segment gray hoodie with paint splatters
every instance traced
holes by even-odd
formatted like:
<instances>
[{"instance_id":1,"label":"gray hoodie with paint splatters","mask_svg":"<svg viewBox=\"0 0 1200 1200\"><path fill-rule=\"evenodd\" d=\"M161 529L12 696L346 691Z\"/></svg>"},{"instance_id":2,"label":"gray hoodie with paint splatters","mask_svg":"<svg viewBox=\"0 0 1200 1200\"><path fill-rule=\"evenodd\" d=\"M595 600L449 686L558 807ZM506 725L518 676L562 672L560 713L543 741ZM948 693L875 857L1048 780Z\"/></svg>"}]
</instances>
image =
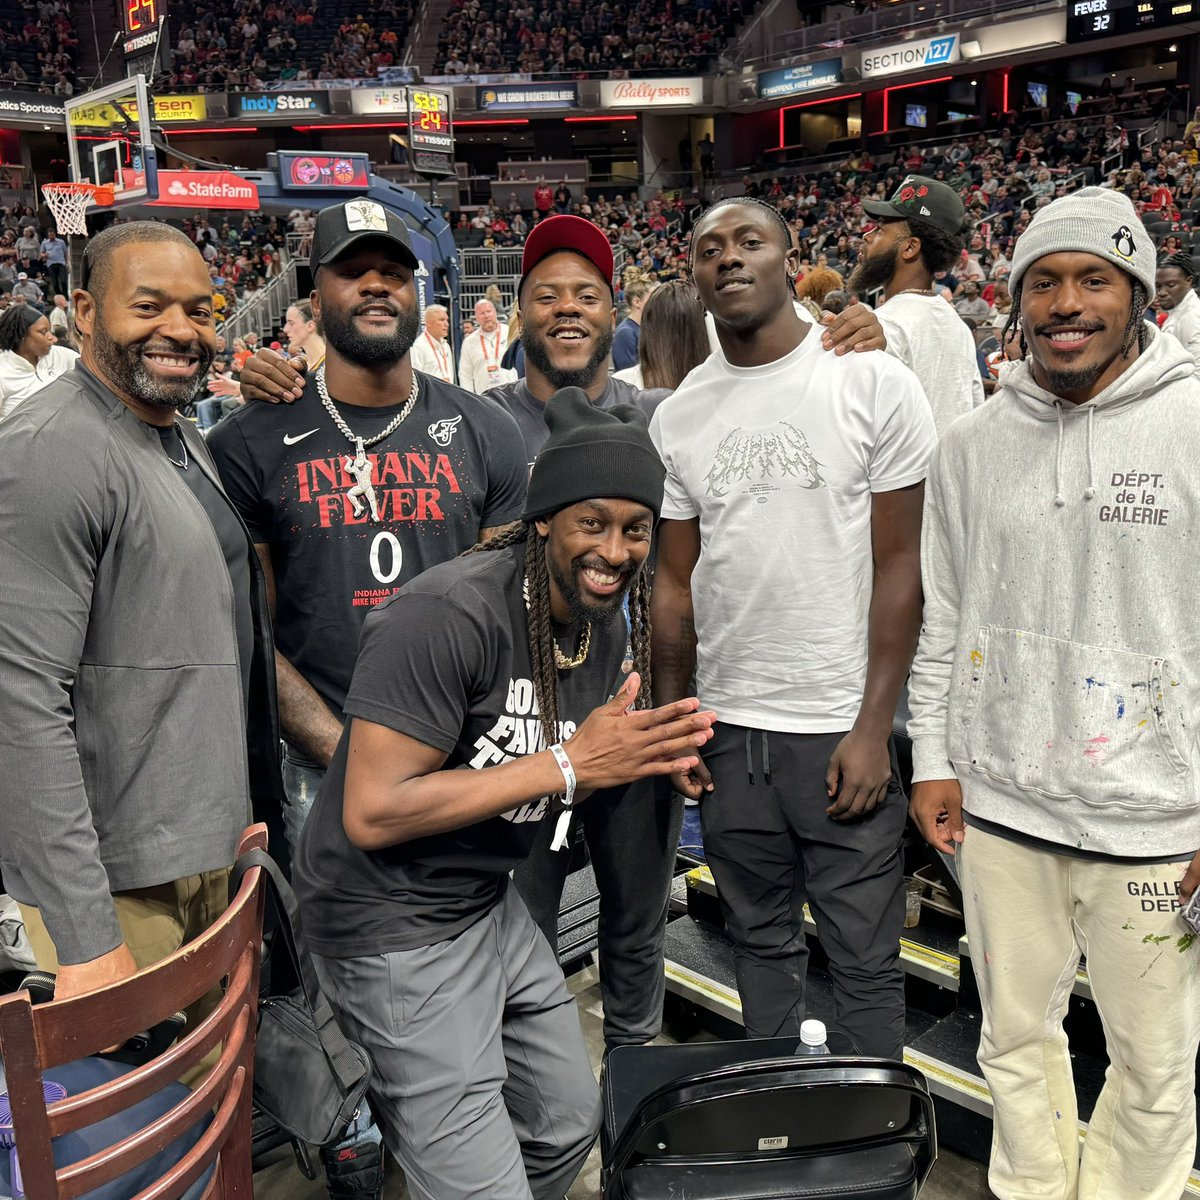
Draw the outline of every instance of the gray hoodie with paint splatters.
<instances>
[{"instance_id":1,"label":"gray hoodie with paint splatters","mask_svg":"<svg viewBox=\"0 0 1200 1200\"><path fill-rule=\"evenodd\" d=\"M958 777L969 814L1065 846L1121 856L1167 857L1200 849L1200 387L1191 358L1175 339L1152 332L1147 348L1123 375L1089 403L1074 408L1039 387L1024 362L1006 374L996 398L951 425L938 447L927 483L923 537L924 623L910 683L915 781Z\"/></svg>"}]
</instances>

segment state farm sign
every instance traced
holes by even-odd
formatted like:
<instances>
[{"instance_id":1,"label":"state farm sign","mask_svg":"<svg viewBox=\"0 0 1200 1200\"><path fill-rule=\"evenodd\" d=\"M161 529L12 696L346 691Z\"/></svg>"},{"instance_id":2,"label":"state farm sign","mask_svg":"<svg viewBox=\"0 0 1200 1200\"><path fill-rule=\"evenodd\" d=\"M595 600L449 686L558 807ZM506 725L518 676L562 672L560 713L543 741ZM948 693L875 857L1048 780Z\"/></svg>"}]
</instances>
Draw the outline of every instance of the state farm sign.
<instances>
[{"instance_id":1,"label":"state farm sign","mask_svg":"<svg viewBox=\"0 0 1200 1200\"><path fill-rule=\"evenodd\" d=\"M159 197L149 203L154 206L182 208L204 208L256 210L260 207L257 185L231 172L177 171L163 170L158 172Z\"/></svg>"},{"instance_id":2,"label":"state farm sign","mask_svg":"<svg viewBox=\"0 0 1200 1200\"><path fill-rule=\"evenodd\" d=\"M672 79L606 80L600 83L601 105L606 108L637 108L700 105L703 101L703 78L699 77Z\"/></svg>"}]
</instances>

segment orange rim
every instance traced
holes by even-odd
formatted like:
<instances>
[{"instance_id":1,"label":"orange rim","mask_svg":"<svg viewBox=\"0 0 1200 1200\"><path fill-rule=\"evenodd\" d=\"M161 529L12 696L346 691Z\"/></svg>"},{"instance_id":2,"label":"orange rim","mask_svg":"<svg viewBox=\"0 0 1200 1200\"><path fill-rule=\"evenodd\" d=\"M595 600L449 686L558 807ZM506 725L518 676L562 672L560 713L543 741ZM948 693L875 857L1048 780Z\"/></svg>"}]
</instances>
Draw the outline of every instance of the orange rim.
<instances>
[{"instance_id":1,"label":"orange rim","mask_svg":"<svg viewBox=\"0 0 1200 1200\"><path fill-rule=\"evenodd\" d=\"M51 183L43 186L43 193L66 196L88 195L97 206L111 206L115 200L114 186L110 184L95 185L81 182L71 182L69 183Z\"/></svg>"}]
</instances>

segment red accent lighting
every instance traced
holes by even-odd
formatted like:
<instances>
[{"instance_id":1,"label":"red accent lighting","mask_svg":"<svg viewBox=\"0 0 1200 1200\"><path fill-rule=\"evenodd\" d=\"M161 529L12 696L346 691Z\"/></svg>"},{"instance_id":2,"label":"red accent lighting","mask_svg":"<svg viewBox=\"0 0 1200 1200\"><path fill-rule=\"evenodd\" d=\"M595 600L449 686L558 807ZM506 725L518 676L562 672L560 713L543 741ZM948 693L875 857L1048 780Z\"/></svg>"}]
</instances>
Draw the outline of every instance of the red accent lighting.
<instances>
[{"instance_id":1,"label":"red accent lighting","mask_svg":"<svg viewBox=\"0 0 1200 1200\"><path fill-rule=\"evenodd\" d=\"M580 116L563 118L565 123L585 123L636 122L639 118L635 115L623 115L619 116Z\"/></svg>"}]
</instances>

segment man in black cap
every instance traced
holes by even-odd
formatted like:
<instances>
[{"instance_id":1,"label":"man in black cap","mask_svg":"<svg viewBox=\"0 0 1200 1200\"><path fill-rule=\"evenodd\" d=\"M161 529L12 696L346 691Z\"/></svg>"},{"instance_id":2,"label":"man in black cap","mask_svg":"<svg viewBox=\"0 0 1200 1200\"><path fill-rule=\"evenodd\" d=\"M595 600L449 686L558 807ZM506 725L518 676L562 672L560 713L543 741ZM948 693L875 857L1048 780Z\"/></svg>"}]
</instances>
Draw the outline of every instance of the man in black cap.
<instances>
[{"instance_id":1,"label":"man in black cap","mask_svg":"<svg viewBox=\"0 0 1200 1200\"><path fill-rule=\"evenodd\" d=\"M281 726L287 746L284 762L285 824L293 848L342 732L342 711L367 611L430 566L455 557L489 533L518 519L523 509L527 473L520 434L511 418L475 395L412 369L409 352L419 329L414 271L419 264L402 219L376 201L356 200L324 210L316 221L312 250L312 315L323 323L328 355L292 407L249 403L219 425L208 440L228 492L250 529L273 596ZM332 1190L339 1197L377 1196L379 1183L345 1144L323 1155Z\"/></svg>"},{"instance_id":2,"label":"man in black cap","mask_svg":"<svg viewBox=\"0 0 1200 1200\"><path fill-rule=\"evenodd\" d=\"M862 209L875 222L864 235L860 261L847 283L850 289L863 294L882 287L884 296L876 311L887 336L887 350L915 372L929 401L939 436L957 418L983 402L984 397L973 336L954 308L939 295L933 279L953 266L962 251L965 214L960 196L945 183L919 176L910 176L903 180L889 201L863 200Z\"/></svg>"},{"instance_id":3,"label":"man in black cap","mask_svg":"<svg viewBox=\"0 0 1200 1200\"><path fill-rule=\"evenodd\" d=\"M562 1198L587 1155L600 1122L597 1091L573 1004L552 951L508 879L546 822L556 823L591 790L666 775L682 763L695 765L715 717L691 697L656 710L649 707L647 592L643 571L662 497L664 471L638 409L598 410L580 389L565 389L546 408L549 438L533 470L523 522L463 557L425 572L369 616L345 708L351 717L302 840L295 874L309 941L343 1029L371 1055L373 1107L414 1194L444 1200ZM612 696L626 646L625 603L632 613L634 670Z\"/></svg>"}]
</instances>

